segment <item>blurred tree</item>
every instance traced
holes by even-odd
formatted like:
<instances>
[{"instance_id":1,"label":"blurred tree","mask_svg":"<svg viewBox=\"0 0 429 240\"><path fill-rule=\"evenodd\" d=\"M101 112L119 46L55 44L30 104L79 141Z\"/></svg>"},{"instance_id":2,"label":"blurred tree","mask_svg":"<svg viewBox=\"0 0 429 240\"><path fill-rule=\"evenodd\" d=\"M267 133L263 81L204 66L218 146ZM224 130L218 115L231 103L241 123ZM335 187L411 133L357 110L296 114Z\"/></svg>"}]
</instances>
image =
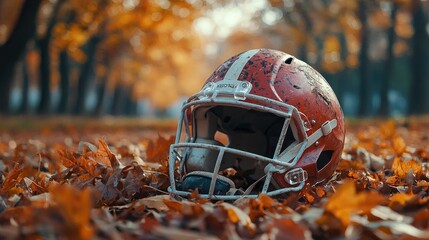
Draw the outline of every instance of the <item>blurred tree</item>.
<instances>
[{"instance_id":1,"label":"blurred tree","mask_svg":"<svg viewBox=\"0 0 429 240\"><path fill-rule=\"evenodd\" d=\"M29 90L30 84L29 73L27 57L27 52L24 52L21 59L22 69L22 75L23 73L22 80L22 85L21 90L22 88L21 100L21 104L19 110L20 113L24 114L28 113L29 109Z\"/></svg>"},{"instance_id":2,"label":"blurred tree","mask_svg":"<svg viewBox=\"0 0 429 240\"><path fill-rule=\"evenodd\" d=\"M291 27L292 33L290 37L294 38L297 45L297 49L295 53L298 58L308 63L309 44L314 40L312 38L316 37L313 31L313 25L314 27L313 18L317 16L314 11L315 10L313 6L314 1L309 1L305 0L301 1L288 1L271 0L270 3L273 7L280 9L282 13L284 22Z\"/></svg>"},{"instance_id":3,"label":"blurred tree","mask_svg":"<svg viewBox=\"0 0 429 240\"><path fill-rule=\"evenodd\" d=\"M360 46L359 63L360 79L359 102L359 108L358 112L360 116L368 116L371 112L372 108L371 99L372 94L370 89L371 83L368 72L369 60L368 54L369 42L369 29L367 19L368 9L366 1L359 1L359 6L358 11L359 19L361 24L360 37Z\"/></svg>"},{"instance_id":4,"label":"blurred tree","mask_svg":"<svg viewBox=\"0 0 429 240\"><path fill-rule=\"evenodd\" d=\"M110 21L108 10L112 7L116 7L115 2L104 0L99 0L97 1L93 1L93 4L89 6L85 9L78 5L76 6L80 11L78 14L82 16L82 18L86 17L88 18L84 23L89 35L89 39L85 44L83 49L84 49L85 58L81 67L77 85L75 100L73 108L73 113L78 115L85 114L85 104L87 100L90 87L93 81L94 72L97 48L106 36L107 38L106 25L108 21ZM82 3L82 0L74 1ZM103 16L98 18L97 15ZM92 19L92 22L87 20ZM79 15L77 19L80 19Z\"/></svg>"},{"instance_id":5,"label":"blurred tree","mask_svg":"<svg viewBox=\"0 0 429 240\"><path fill-rule=\"evenodd\" d=\"M395 44L396 35L395 37L396 15L397 15L398 3L394 1L390 3L389 9L390 11L390 25L387 31L387 41L386 58L384 64L384 70L382 78L380 94L380 105L378 113L381 116L388 117L390 114L389 91L391 87L390 87L392 79L394 58L394 53L393 49Z\"/></svg>"},{"instance_id":6,"label":"blurred tree","mask_svg":"<svg viewBox=\"0 0 429 240\"><path fill-rule=\"evenodd\" d=\"M85 61L82 65L80 71L77 88L76 91L77 95L76 96L76 100L73 111L74 114L79 115L83 114L85 109L85 104L89 90L90 84L90 79L92 75L95 64L94 59L95 61L95 53L98 45L101 40L101 36L95 35L90 38L90 39L86 44L85 55L87 56Z\"/></svg>"},{"instance_id":7,"label":"blurred tree","mask_svg":"<svg viewBox=\"0 0 429 240\"><path fill-rule=\"evenodd\" d=\"M337 93L337 97L341 105L342 103L343 105L344 97L346 90L347 81L349 81L349 68L346 63L349 53L347 47L346 36L343 31L341 31L337 33L337 37L339 41L340 54L339 52L339 54L340 62L343 63L341 68L339 71L338 89Z\"/></svg>"},{"instance_id":8,"label":"blurred tree","mask_svg":"<svg viewBox=\"0 0 429 240\"><path fill-rule=\"evenodd\" d=\"M321 0L313 1L292 1L270 0L271 6L280 9L285 20L286 25L291 29L284 32L282 37L284 42L288 39L294 39L297 50L291 45L280 48L286 52L294 54L314 67L324 75L330 83L336 92L340 102L342 102L348 79L348 69L351 67L356 67L356 43L358 40L358 31L355 24L358 20L355 15L358 4L354 1L325 1Z\"/></svg>"},{"instance_id":9,"label":"blurred tree","mask_svg":"<svg viewBox=\"0 0 429 240\"><path fill-rule=\"evenodd\" d=\"M57 110L57 113L63 114L68 113L69 109L69 105L70 89L70 82L69 57L66 51L62 50L63 51L60 51L59 61L60 83L59 89L60 94L60 98Z\"/></svg>"},{"instance_id":10,"label":"blurred tree","mask_svg":"<svg viewBox=\"0 0 429 240\"><path fill-rule=\"evenodd\" d=\"M429 90L429 79L427 74L429 53L429 36L427 30L427 21L422 3L420 0L412 0L412 22L414 30L414 33L412 37L412 48L411 67L412 75L410 92L409 97L409 107L408 105L409 114L423 114L429 112L428 88Z\"/></svg>"},{"instance_id":11,"label":"blurred tree","mask_svg":"<svg viewBox=\"0 0 429 240\"><path fill-rule=\"evenodd\" d=\"M38 43L40 51L40 69L39 86L40 98L39 105L37 110L39 114L48 114L50 110L51 98L51 76L52 72L51 67L51 55L50 50L51 40L53 35L53 31L54 27L58 21L58 16L61 5L67 1L65 0L58 0L53 3L51 13L47 22L46 30L43 35L38 39ZM48 1L45 6L48 5L52 5Z\"/></svg>"},{"instance_id":12,"label":"blurred tree","mask_svg":"<svg viewBox=\"0 0 429 240\"><path fill-rule=\"evenodd\" d=\"M336 92L341 103L352 76L350 69L359 67L359 86L357 91L352 88L348 88L358 95L358 116L369 116L376 110L381 114L390 114L388 93L392 90L391 84L395 57L407 54L407 39L413 34L409 34L409 27L404 20L409 12L402 13L401 21L395 21L398 5L408 6L409 0L392 1L379 0L367 1L316 0L311 2L294 0L289 1L283 0L269 0L270 5L281 10L286 24L292 29L282 35L284 41L291 39L298 44L297 50L288 48L282 48L287 52L294 52L325 75ZM384 61L384 74L377 76L372 74L374 66L373 61ZM375 95L380 95L380 108L376 109L373 100ZM384 13L390 7L389 15ZM380 92L375 92L379 86ZM406 83L408 78L401 81ZM397 33L399 38L394 38Z\"/></svg>"},{"instance_id":13,"label":"blurred tree","mask_svg":"<svg viewBox=\"0 0 429 240\"><path fill-rule=\"evenodd\" d=\"M42 0L27 0L22 3L21 11L12 31L6 41L0 47L0 113L9 113L9 102L14 70L17 63L22 55L28 40L34 36L36 18L41 1ZM20 4L20 1L13 1L17 4ZM10 9L3 9L0 11L7 11Z\"/></svg>"},{"instance_id":14,"label":"blurred tree","mask_svg":"<svg viewBox=\"0 0 429 240\"><path fill-rule=\"evenodd\" d=\"M374 114L390 115L394 107L389 101L389 93L402 94L410 87L411 94L409 103L410 111L414 113L428 111L425 89L429 88L425 73L429 49L426 30L427 19L424 15L428 7L426 2L415 0L349 0L270 0L265 3L245 3L246 8L258 5L260 9L251 16L251 25L238 26L226 40L215 36L216 32L232 26L214 26L213 34L204 39L195 30L193 22L210 11L231 6L240 6L236 1L207 1L105 0L50 0L43 2L37 21L31 23L37 23L40 55L37 61L27 59L30 79L19 86L30 86L38 79L41 96L38 108L38 113L48 113L52 104L50 94L57 89L61 98L56 107L59 113L93 114L100 115L108 113L121 114L134 113L137 100L147 99L161 113L184 95L190 95L199 89L201 83L217 63L222 62L232 54L252 48L274 48L290 53L309 63L323 74L333 87L341 103L350 108L358 106L357 113L362 116ZM22 17L17 17L15 27L10 27L15 20L1 6L14 6L27 5L28 1L9 1L0 1L0 44L6 44L6 38L1 23L6 21L10 29L17 28ZM411 56L410 64L399 68L393 67L397 59L405 60L409 52ZM9 94L11 83L0 79L1 91ZM1 104L8 106L8 95L2 94ZM219 16L206 15L205 19L213 23ZM412 68L413 82L408 79L408 66ZM378 66L384 66L384 71L374 71ZM11 31L7 36L8 41L15 34ZM32 71L36 63L39 67L38 71ZM380 96L380 107L375 99ZM0 73L6 68L0 65ZM22 105L27 101L22 96ZM222 19L222 25L228 22ZM0 59L6 59L2 53ZM411 2L415 8L409 7ZM210 53L209 59L205 53Z\"/></svg>"},{"instance_id":15,"label":"blurred tree","mask_svg":"<svg viewBox=\"0 0 429 240\"><path fill-rule=\"evenodd\" d=\"M86 113L85 107L88 102L88 97L95 83L97 99L94 112L103 113L105 101L114 92L116 87L129 89L130 94L119 95L128 98L128 102L148 97L156 107L167 108L182 95L188 95L196 90L201 72L206 71L204 67L195 67L196 64L203 64L204 54L201 50L201 42L191 23L199 16L200 9L210 6L199 1L188 2L177 1L99 0L88 2L84 0L60 0L56 1L46 1L38 23L40 38L40 82L39 87L41 95L39 106L39 113L48 113L50 106L50 95L52 90L58 87L60 91L59 113L67 113L70 101L73 105L71 110L76 114ZM129 59L128 63L138 63L125 65L119 64L122 58ZM130 73L120 77L114 71ZM161 91L155 93L155 87Z\"/></svg>"}]
</instances>

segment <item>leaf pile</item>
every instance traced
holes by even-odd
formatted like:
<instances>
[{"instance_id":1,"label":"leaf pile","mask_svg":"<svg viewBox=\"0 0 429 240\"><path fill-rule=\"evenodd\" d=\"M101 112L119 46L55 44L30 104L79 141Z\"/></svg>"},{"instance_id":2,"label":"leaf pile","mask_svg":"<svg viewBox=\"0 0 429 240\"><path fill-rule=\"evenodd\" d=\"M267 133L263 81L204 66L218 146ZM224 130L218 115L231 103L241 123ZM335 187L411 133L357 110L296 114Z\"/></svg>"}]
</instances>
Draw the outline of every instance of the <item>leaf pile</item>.
<instances>
[{"instance_id":1,"label":"leaf pile","mask_svg":"<svg viewBox=\"0 0 429 240\"><path fill-rule=\"evenodd\" d=\"M171 133L156 134L152 131L141 132L130 129L106 134L87 128L85 136L72 128L55 131L49 130L21 133L0 133L0 238L9 239L33 238L106 239L239 239L243 238L266 239L325 239L340 238L363 239L429 239L429 144L429 129L390 121L378 125L349 127L342 159L334 175L325 185L308 186L300 192L290 194L287 198L275 199L262 194L256 199L240 199L234 202L212 202L201 198L194 192L190 199L182 199L168 195L167 189L169 181L167 165L169 146L173 140Z\"/></svg>"}]
</instances>

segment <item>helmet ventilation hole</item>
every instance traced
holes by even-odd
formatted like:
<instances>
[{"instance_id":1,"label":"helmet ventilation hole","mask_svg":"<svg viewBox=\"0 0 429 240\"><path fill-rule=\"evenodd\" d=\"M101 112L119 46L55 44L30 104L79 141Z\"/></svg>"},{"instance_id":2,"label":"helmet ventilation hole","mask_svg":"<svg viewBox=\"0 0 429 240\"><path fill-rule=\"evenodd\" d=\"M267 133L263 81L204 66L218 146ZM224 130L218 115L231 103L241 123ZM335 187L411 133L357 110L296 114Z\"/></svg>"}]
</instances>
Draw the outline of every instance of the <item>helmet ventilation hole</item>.
<instances>
[{"instance_id":1,"label":"helmet ventilation hole","mask_svg":"<svg viewBox=\"0 0 429 240\"><path fill-rule=\"evenodd\" d=\"M322 151L317 161L317 170L319 171L329 163L331 159L333 152L332 150L325 150L327 151Z\"/></svg>"},{"instance_id":2,"label":"helmet ventilation hole","mask_svg":"<svg viewBox=\"0 0 429 240\"><path fill-rule=\"evenodd\" d=\"M287 64L291 64L293 60L293 57L290 57L286 59L285 62Z\"/></svg>"}]
</instances>

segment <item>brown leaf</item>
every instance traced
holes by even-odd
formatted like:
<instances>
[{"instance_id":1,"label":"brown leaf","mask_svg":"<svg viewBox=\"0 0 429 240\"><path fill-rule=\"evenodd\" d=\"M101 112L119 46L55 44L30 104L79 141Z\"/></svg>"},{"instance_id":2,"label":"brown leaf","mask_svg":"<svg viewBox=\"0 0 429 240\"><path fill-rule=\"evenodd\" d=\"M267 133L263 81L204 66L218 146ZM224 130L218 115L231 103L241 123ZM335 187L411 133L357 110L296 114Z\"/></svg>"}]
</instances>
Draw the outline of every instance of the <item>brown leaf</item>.
<instances>
[{"instance_id":1,"label":"brown leaf","mask_svg":"<svg viewBox=\"0 0 429 240\"><path fill-rule=\"evenodd\" d=\"M168 195L156 195L158 196L154 196L141 199L137 202L144 204L147 208L154 209L155 209L158 211L166 211L170 208L165 204L164 200L166 200L170 199L170 196Z\"/></svg>"},{"instance_id":2,"label":"brown leaf","mask_svg":"<svg viewBox=\"0 0 429 240\"><path fill-rule=\"evenodd\" d=\"M119 166L120 164L116 157L111 151L107 145L103 140L99 140L99 149L106 153L110 162L110 166L114 168L120 167Z\"/></svg>"},{"instance_id":3,"label":"brown leaf","mask_svg":"<svg viewBox=\"0 0 429 240\"><path fill-rule=\"evenodd\" d=\"M168 159L170 145L174 142L174 136L170 136L170 138L165 138L161 135L159 135L157 140L156 142L150 141L149 142L147 146L146 155L147 153L147 161L154 162L158 162L163 164L165 167Z\"/></svg>"},{"instance_id":4,"label":"brown leaf","mask_svg":"<svg viewBox=\"0 0 429 240\"><path fill-rule=\"evenodd\" d=\"M297 223L291 219L273 219L268 225L268 230L267 237L271 239L275 239L296 240L301 240L312 239L311 233L308 228L302 225Z\"/></svg>"},{"instance_id":5,"label":"brown leaf","mask_svg":"<svg viewBox=\"0 0 429 240\"><path fill-rule=\"evenodd\" d=\"M101 194L100 199L96 202L98 202L98 204L106 205L110 205L114 203L121 198L122 195L120 190L118 188L119 179L121 174L121 170L119 169L115 169L113 173L109 176L107 181L108 182L104 183L100 181L96 182L95 187L95 188L99 190Z\"/></svg>"},{"instance_id":6,"label":"brown leaf","mask_svg":"<svg viewBox=\"0 0 429 240\"><path fill-rule=\"evenodd\" d=\"M77 163L77 160L74 154L71 152L63 148L64 149L59 149L57 150L58 154L60 157L62 163L66 168L70 168L74 167Z\"/></svg>"},{"instance_id":7,"label":"brown leaf","mask_svg":"<svg viewBox=\"0 0 429 240\"><path fill-rule=\"evenodd\" d=\"M205 233L199 233L194 231L186 230L175 228L159 226L150 231L158 238L163 239L204 239L213 240L217 240L220 239L216 237Z\"/></svg>"},{"instance_id":8,"label":"brown leaf","mask_svg":"<svg viewBox=\"0 0 429 240\"><path fill-rule=\"evenodd\" d=\"M425 208L418 211L415 216L412 224L414 224L412 225L421 229L428 229L429 227L429 209Z\"/></svg>"}]
</instances>

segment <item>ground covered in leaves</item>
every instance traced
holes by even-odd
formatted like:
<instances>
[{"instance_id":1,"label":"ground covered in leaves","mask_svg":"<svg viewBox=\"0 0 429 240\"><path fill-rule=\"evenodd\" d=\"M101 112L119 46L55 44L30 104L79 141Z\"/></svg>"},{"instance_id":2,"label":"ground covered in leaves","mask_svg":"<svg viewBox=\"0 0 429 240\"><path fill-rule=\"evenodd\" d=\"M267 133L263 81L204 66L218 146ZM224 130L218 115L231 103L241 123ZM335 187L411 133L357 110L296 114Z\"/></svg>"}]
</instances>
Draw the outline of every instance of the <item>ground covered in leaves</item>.
<instances>
[{"instance_id":1,"label":"ground covered in leaves","mask_svg":"<svg viewBox=\"0 0 429 240\"><path fill-rule=\"evenodd\" d=\"M257 199L241 199L234 202L210 202L200 198L195 193L190 200L172 198L166 191L168 184L167 162L169 145L173 140L174 131L165 124L158 128L154 125L127 124L123 125L108 124L90 120L91 124L79 123L58 124L59 119L46 121L34 126L22 126L9 120L10 126L0 128L0 239L42 238L53 239L221 239L336 239L429 239L429 121L408 119L399 121L349 121L345 150L335 175L324 186L308 186L302 192L293 194L285 199L275 199L262 195Z\"/></svg>"}]
</instances>

